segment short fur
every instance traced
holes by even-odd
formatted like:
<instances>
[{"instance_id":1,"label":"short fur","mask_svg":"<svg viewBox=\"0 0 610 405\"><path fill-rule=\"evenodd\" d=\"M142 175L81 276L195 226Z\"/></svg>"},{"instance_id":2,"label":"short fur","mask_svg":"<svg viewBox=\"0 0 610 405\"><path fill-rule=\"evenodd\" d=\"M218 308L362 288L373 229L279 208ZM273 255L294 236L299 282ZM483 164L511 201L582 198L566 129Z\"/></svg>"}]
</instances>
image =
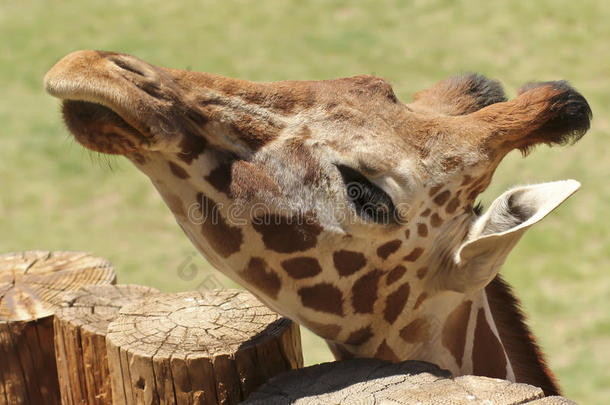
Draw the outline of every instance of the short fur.
<instances>
[{"instance_id":1,"label":"short fur","mask_svg":"<svg viewBox=\"0 0 610 405\"><path fill-rule=\"evenodd\" d=\"M513 367L517 382L523 382L540 387L547 396L554 395L561 395L555 378L547 366L544 356L533 335L526 323L526 319L521 309L520 301L515 297L510 287L499 274L485 289L492 314L500 335L501 340Z\"/></svg>"},{"instance_id":2,"label":"short fur","mask_svg":"<svg viewBox=\"0 0 610 405\"><path fill-rule=\"evenodd\" d=\"M490 243L471 244L487 254L454 256L457 247L467 240L481 208L472 206L477 196L486 189L498 164L508 152L542 143L564 143L578 139L589 126L590 108L584 99L563 81L528 85L519 96L507 103L500 84L475 73L454 77L416 95L414 103L402 104L386 80L369 76L320 81L256 83L204 73L155 67L132 56L81 50L65 57L48 72L44 83L49 93L64 100L66 122L80 143L99 152L124 154L149 176L189 238L212 265L248 289L274 310L307 326L328 340L337 357L376 357L394 360L420 359L444 365L456 375L478 371L484 375L514 379L499 342L503 341L519 381L539 385L548 393L558 392L510 290L498 277L487 288L509 250ZM428 336L440 333L444 326L433 320L444 319L464 300L473 300L471 313L477 322L473 339L462 339L460 346L473 341L472 363L455 360L464 347L447 350ZM497 225L519 223L530 214L508 200L505 208L511 215L497 216ZM396 221L379 221L362 208L372 205L374 214L398 213ZM488 298L495 320L483 310ZM436 287L452 291L441 295Z\"/></svg>"},{"instance_id":3,"label":"short fur","mask_svg":"<svg viewBox=\"0 0 610 405\"><path fill-rule=\"evenodd\" d=\"M420 92L415 95L415 101L420 104L425 105L439 112L449 115L465 115L479 110L485 107L499 102L503 102L507 100L503 89L499 81L491 80L482 75L474 73L461 74L442 81L438 83L430 89Z\"/></svg>"}]
</instances>

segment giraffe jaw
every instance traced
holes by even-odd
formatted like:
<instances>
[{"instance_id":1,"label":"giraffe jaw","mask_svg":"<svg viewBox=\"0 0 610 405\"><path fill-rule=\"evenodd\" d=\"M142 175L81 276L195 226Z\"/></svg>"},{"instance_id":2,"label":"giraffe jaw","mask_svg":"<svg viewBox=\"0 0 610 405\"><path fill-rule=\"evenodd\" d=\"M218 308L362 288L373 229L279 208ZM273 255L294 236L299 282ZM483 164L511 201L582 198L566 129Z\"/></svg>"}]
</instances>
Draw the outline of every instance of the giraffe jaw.
<instances>
[{"instance_id":1,"label":"giraffe jaw","mask_svg":"<svg viewBox=\"0 0 610 405\"><path fill-rule=\"evenodd\" d=\"M65 99L62 104L62 110L64 122L77 141L86 148L101 153L126 155L146 149L150 144L151 138L132 126L115 111L103 105L86 101Z\"/></svg>"}]
</instances>

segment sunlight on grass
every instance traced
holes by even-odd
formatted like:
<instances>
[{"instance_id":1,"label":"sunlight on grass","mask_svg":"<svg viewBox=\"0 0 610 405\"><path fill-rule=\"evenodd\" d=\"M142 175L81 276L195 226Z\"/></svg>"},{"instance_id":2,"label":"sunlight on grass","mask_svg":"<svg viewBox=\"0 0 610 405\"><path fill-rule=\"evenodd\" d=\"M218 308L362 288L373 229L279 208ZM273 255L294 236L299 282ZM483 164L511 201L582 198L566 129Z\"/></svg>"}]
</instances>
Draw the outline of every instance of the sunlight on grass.
<instances>
[{"instance_id":1,"label":"sunlight on grass","mask_svg":"<svg viewBox=\"0 0 610 405\"><path fill-rule=\"evenodd\" d=\"M42 75L62 56L76 49L103 49L131 53L158 65L212 72L255 80L308 79L332 78L367 73L389 78L400 98L409 100L412 93L457 72L477 71L502 81L510 94L528 80L567 79L589 99L595 116L591 132L573 148L540 148L525 159L515 152L504 161L482 200L488 204L509 185L573 178L583 182L582 190L523 238L502 270L523 301L532 326L569 398L584 403L603 403L610 395L610 326L609 303L610 291L609 202L610 68L610 2L551 0L530 2L434 1L288 1L138 1L110 0L105 2L24 0L0 2L0 37L4 38L0 56L0 118L4 124L0 133L0 252L33 249L85 250L108 258L117 266L119 281L150 285L170 292L215 286L236 287L197 255L148 181L123 158L105 158L85 151L69 138L61 122L57 101L43 94ZM331 359L324 342L306 330L302 333L307 364ZM180 270L186 260L192 260L195 275Z\"/></svg>"}]
</instances>

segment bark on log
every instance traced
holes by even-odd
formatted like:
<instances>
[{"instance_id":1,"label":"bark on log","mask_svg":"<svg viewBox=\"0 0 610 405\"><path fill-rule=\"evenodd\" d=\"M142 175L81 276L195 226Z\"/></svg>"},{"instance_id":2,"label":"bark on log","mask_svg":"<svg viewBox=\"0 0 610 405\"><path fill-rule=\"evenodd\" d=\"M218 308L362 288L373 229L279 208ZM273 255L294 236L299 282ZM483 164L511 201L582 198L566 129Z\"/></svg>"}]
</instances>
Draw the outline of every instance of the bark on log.
<instances>
[{"instance_id":1,"label":"bark on log","mask_svg":"<svg viewBox=\"0 0 610 405\"><path fill-rule=\"evenodd\" d=\"M429 363L414 361L407 361L394 364L374 359L354 359L346 361L326 363L283 374L271 380L251 395L242 405L261 405L376 404L392 405L413 404L437 404L468 405L481 404L512 405L521 404L570 405L575 403L559 397L542 398L544 392L539 388L524 384L512 383L508 381L475 376L463 376L452 379L449 372Z\"/></svg>"},{"instance_id":2,"label":"bark on log","mask_svg":"<svg viewBox=\"0 0 610 405\"><path fill-rule=\"evenodd\" d=\"M0 405L31 404L60 404L60 399L53 339L53 314L59 306L62 293L79 288L88 284L110 284L115 282L114 270L105 259L94 257L87 253L67 252L29 251L31 252L0 254Z\"/></svg>"},{"instance_id":3,"label":"bark on log","mask_svg":"<svg viewBox=\"0 0 610 405\"><path fill-rule=\"evenodd\" d=\"M116 318L121 307L143 297L159 293L155 288L136 285L91 285L63 295L62 307L57 310L54 322L55 348L62 405L112 405L112 398L106 350L106 336L109 323Z\"/></svg>"},{"instance_id":4,"label":"bark on log","mask_svg":"<svg viewBox=\"0 0 610 405\"><path fill-rule=\"evenodd\" d=\"M270 310L249 293L237 290L214 290L208 291L156 295L123 307L117 319L109 325L107 337L108 360L115 404L236 404L269 379L279 373L300 367L303 363L298 325Z\"/></svg>"}]
</instances>

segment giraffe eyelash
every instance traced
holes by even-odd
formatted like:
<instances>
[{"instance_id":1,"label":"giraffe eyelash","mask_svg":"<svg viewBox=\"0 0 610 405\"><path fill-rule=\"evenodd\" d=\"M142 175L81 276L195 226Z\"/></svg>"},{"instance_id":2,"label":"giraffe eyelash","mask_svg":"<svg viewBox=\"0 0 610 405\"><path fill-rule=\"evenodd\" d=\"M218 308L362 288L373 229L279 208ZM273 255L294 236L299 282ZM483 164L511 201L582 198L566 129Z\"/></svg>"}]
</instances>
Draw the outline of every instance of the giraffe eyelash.
<instances>
[{"instance_id":1,"label":"giraffe eyelash","mask_svg":"<svg viewBox=\"0 0 610 405\"><path fill-rule=\"evenodd\" d=\"M379 187L374 184L359 172L347 166L338 164L336 166L340 173L346 189L347 196L359 216L369 221L385 225L396 222L396 215L394 203L389 195Z\"/></svg>"}]
</instances>

